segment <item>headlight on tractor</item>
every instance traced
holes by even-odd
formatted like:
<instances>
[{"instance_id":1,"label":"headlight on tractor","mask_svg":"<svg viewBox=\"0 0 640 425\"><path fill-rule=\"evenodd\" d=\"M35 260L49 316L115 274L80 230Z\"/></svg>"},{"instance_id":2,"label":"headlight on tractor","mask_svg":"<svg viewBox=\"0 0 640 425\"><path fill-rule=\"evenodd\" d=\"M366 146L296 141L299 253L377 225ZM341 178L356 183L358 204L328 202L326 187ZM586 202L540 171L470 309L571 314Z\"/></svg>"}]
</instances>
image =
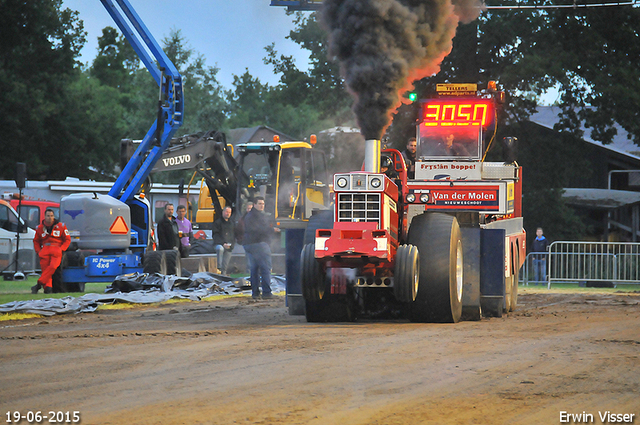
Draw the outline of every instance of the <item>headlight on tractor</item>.
<instances>
[{"instance_id":1,"label":"headlight on tractor","mask_svg":"<svg viewBox=\"0 0 640 425\"><path fill-rule=\"evenodd\" d=\"M345 177L341 177L337 179L336 183L339 188L343 188L347 187L348 181Z\"/></svg>"},{"instance_id":2,"label":"headlight on tractor","mask_svg":"<svg viewBox=\"0 0 640 425\"><path fill-rule=\"evenodd\" d=\"M381 185L381 179L377 177L373 177L370 182L372 187L375 188L379 188Z\"/></svg>"},{"instance_id":3,"label":"headlight on tractor","mask_svg":"<svg viewBox=\"0 0 640 425\"><path fill-rule=\"evenodd\" d=\"M421 196L420 194L420 199L419 197L421 203L427 203L429 199L429 195L425 193L424 192Z\"/></svg>"},{"instance_id":4,"label":"headlight on tractor","mask_svg":"<svg viewBox=\"0 0 640 425\"><path fill-rule=\"evenodd\" d=\"M406 198L407 203L411 203L415 202L416 197L415 196L413 193L411 193L407 195Z\"/></svg>"}]
</instances>

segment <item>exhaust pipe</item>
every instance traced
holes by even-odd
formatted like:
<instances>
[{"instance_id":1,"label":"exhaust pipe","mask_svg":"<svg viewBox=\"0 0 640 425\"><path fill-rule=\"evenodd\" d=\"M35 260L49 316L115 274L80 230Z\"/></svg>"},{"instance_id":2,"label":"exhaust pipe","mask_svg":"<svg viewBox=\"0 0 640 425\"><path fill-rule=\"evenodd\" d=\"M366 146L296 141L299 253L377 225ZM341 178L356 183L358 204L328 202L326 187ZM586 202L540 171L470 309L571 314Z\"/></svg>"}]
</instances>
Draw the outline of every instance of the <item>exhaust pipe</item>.
<instances>
[{"instance_id":1,"label":"exhaust pipe","mask_svg":"<svg viewBox=\"0 0 640 425\"><path fill-rule=\"evenodd\" d=\"M380 170L380 157L381 141L374 139L369 139L365 141L365 152L364 167L364 171L369 172L378 173Z\"/></svg>"}]
</instances>

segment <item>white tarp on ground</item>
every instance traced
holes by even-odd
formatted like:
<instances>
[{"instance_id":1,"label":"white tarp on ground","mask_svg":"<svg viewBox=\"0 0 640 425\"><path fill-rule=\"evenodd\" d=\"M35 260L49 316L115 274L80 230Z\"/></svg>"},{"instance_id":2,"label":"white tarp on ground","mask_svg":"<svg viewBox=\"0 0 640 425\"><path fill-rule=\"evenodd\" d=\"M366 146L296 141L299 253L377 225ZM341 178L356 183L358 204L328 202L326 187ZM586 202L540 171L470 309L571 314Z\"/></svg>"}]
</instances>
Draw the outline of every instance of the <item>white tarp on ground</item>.
<instances>
[{"instance_id":1,"label":"white tarp on ground","mask_svg":"<svg viewBox=\"0 0 640 425\"><path fill-rule=\"evenodd\" d=\"M189 277L180 277L169 275L135 273L128 275L118 276L107 289L105 294L89 293L77 298L70 296L58 299L51 298L38 300L16 301L0 305L0 313L16 313L37 314L47 316L58 314L89 312L95 311L99 304L111 304L116 302L139 303L154 303L166 301L170 299L181 299L200 300L209 296L236 293L251 293L247 278L233 279L225 276L204 272L194 274ZM272 276L271 287L274 293L285 291L285 278L281 276Z\"/></svg>"}]
</instances>

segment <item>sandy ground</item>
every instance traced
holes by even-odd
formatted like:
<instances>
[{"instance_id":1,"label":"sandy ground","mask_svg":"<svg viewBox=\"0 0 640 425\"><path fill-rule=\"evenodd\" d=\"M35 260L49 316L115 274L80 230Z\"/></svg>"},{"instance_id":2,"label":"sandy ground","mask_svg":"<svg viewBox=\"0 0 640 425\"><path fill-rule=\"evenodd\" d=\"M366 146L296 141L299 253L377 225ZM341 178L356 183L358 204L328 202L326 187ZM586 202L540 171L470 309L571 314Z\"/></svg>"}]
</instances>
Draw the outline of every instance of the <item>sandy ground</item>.
<instances>
[{"instance_id":1,"label":"sandy ground","mask_svg":"<svg viewBox=\"0 0 640 425\"><path fill-rule=\"evenodd\" d=\"M593 423L602 423L598 413L634 414L633 423L640 424L640 294L574 295L544 293L522 295L518 309L506 317L454 324L416 324L399 321L309 324L301 316L288 316L283 297L256 303L244 297L206 302L172 304L128 310L104 310L97 313L0 323L0 421L6 424L8 411L79 412L82 424L522 424L564 424L562 414L593 414Z\"/></svg>"}]
</instances>

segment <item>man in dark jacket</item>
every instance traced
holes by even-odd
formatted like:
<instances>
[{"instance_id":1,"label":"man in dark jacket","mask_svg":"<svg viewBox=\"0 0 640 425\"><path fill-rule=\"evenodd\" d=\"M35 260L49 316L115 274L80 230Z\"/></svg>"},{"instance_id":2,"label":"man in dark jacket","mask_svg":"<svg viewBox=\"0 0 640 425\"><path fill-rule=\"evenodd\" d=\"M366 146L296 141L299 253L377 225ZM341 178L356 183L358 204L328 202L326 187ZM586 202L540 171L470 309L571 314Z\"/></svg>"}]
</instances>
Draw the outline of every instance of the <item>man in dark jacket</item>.
<instances>
[{"instance_id":1,"label":"man in dark jacket","mask_svg":"<svg viewBox=\"0 0 640 425\"><path fill-rule=\"evenodd\" d=\"M262 298L271 298L272 294L270 285L272 264L271 261L271 252L269 243L275 232L280 232L280 229L272 226L264 212L265 205L265 201L263 197L256 197L253 209L246 215L244 223L245 227L245 233L243 239L244 249L251 262L251 276L252 296L255 300L260 297L260 287L262 287Z\"/></svg>"},{"instance_id":2,"label":"man in dark jacket","mask_svg":"<svg viewBox=\"0 0 640 425\"><path fill-rule=\"evenodd\" d=\"M402 152L407 168L407 174L409 179L415 179L415 167L417 147L417 142L415 137L411 137L407 142L406 149Z\"/></svg>"},{"instance_id":3,"label":"man in dark jacket","mask_svg":"<svg viewBox=\"0 0 640 425\"><path fill-rule=\"evenodd\" d=\"M169 203L164 206L164 215L161 220L157 223L158 243L158 250L164 250L179 249L179 245L180 241L178 235L178 227L174 217L173 218L174 208L173 204Z\"/></svg>"},{"instance_id":4,"label":"man in dark jacket","mask_svg":"<svg viewBox=\"0 0 640 425\"><path fill-rule=\"evenodd\" d=\"M536 231L536 237L533 242L531 248L531 253L540 253L538 254L533 254L534 280L536 282L546 281L546 261L549 242L543 234L543 228L538 227Z\"/></svg>"},{"instance_id":5,"label":"man in dark jacket","mask_svg":"<svg viewBox=\"0 0 640 425\"><path fill-rule=\"evenodd\" d=\"M231 257L234 244L235 235L234 224L230 218L232 214L232 209L227 205L223 210L221 216L214 221L212 229L214 249L217 254L218 270L219 268L221 274L226 275L228 267Z\"/></svg>"}]
</instances>

